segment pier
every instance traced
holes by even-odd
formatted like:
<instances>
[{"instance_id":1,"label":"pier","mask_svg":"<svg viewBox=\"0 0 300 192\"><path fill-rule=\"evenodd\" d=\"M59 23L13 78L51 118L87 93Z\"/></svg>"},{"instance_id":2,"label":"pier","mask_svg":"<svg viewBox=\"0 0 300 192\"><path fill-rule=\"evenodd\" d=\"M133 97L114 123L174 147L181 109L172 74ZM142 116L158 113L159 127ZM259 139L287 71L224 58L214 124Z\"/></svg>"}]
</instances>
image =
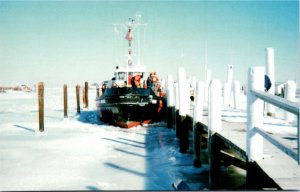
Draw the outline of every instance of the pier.
<instances>
[{"instance_id":1,"label":"pier","mask_svg":"<svg viewBox=\"0 0 300 192\"><path fill-rule=\"evenodd\" d=\"M233 165L246 171L246 182L243 189L252 190L260 190L264 189L279 190L300 190L299 127L299 104L286 99L271 94L264 91L264 67L254 67L249 69L248 74L248 85L246 105L245 109L234 108L225 106L221 99L226 96L225 87L222 95L222 89L221 82L217 80L213 80L207 88L204 83L198 82L196 90L196 101L192 104L181 98L177 91L182 95L187 94L182 92L186 92L185 88L180 87L176 89L173 97L180 103L178 106L173 105L169 111L177 111L168 117L168 122L172 122L181 143L179 151L185 153L189 148L195 155L194 166L201 167L202 161L202 151L208 151L209 173L209 183L210 189L221 189L220 186L222 179L220 175L221 166L226 166ZM296 116L296 121L292 123L291 119L286 119L275 118L274 111L270 114L264 107L267 104L271 104ZM185 75L181 68L178 72L178 76L184 75L179 80L183 80ZM204 108L205 94L208 92L209 98ZM185 105L191 106L190 111L185 111ZM167 87L174 87L168 81Z\"/></svg>"}]
</instances>

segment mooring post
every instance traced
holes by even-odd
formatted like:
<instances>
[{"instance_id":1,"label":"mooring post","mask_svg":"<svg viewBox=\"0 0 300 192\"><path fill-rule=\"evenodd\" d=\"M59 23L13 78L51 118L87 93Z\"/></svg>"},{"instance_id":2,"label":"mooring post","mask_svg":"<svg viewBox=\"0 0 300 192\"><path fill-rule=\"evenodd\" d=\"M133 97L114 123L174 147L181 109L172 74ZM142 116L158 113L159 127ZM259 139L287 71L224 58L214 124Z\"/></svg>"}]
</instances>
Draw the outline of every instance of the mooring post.
<instances>
[{"instance_id":1,"label":"mooring post","mask_svg":"<svg viewBox=\"0 0 300 192\"><path fill-rule=\"evenodd\" d=\"M179 140L180 152L182 153L186 153L189 147L189 139L188 137L189 129L187 125L187 121L186 119L189 109L190 105L189 88L190 87L186 78L186 73L184 68L180 67L178 70L178 74L179 94Z\"/></svg>"},{"instance_id":2,"label":"mooring post","mask_svg":"<svg viewBox=\"0 0 300 192\"><path fill-rule=\"evenodd\" d=\"M174 82L175 98L175 123L174 121L175 125L176 137L179 138L179 85L177 81L175 84Z\"/></svg>"},{"instance_id":3,"label":"mooring post","mask_svg":"<svg viewBox=\"0 0 300 192\"><path fill-rule=\"evenodd\" d=\"M202 166L201 157L202 148L201 147L202 140L203 126L200 122L198 122L193 126L194 132L193 137L194 135L194 167L200 167Z\"/></svg>"},{"instance_id":4,"label":"mooring post","mask_svg":"<svg viewBox=\"0 0 300 192\"><path fill-rule=\"evenodd\" d=\"M64 118L67 118L68 116L68 108L67 93L67 86L65 83L63 87L64 101Z\"/></svg>"},{"instance_id":5,"label":"mooring post","mask_svg":"<svg viewBox=\"0 0 300 192\"><path fill-rule=\"evenodd\" d=\"M193 126L193 144L195 157L194 162L194 166L197 167L201 167L201 149L202 135L202 131L203 127L202 126L199 122L202 122L203 116L203 109L205 93L204 94L205 89L205 85L204 82L200 82L200 81L196 83L195 102L194 107Z\"/></svg>"},{"instance_id":6,"label":"mooring post","mask_svg":"<svg viewBox=\"0 0 300 192\"><path fill-rule=\"evenodd\" d=\"M77 113L80 114L80 86L78 85L76 85L76 97L77 109Z\"/></svg>"},{"instance_id":7,"label":"mooring post","mask_svg":"<svg viewBox=\"0 0 300 192\"><path fill-rule=\"evenodd\" d=\"M39 82L38 87L38 101L39 117L39 131L42 132L44 131L44 84L43 82Z\"/></svg>"},{"instance_id":8,"label":"mooring post","mask_svg":"<svg viewBox=\"0 0 300 192\"><path fill-rule=\"evenodd\" d=\"M174 113L173 115L174 107L174 98L175 100L174 92L173 79L172 75L168 75L167 78L167 126L168 128L172 128L173 127L173 123Z\"/></svg>"},{"instance_id":9,"label":"mooring post","mask_svg":"<svg viewBox=\"0 0 300 192\"><path fill-rule=\"evenodd\" d=\"M220 149L221 144L219 141L219 139L215 133L214 135L210 136L209 141L209 161L210 165L209 184L209 188L210 190L214 189L218 189L220 185L220 180L221 164L221 160L220 155L221 147Z\"/></svg>"},{"instance_id":10,"label":"mooring post","mask_svg":"<svg viewBox=\"0 0 300 192\"><path fill-rule=\"evenodd\" d=\"M99 89L100 91L98 84L96 87L96 97L98 98L100 96Z\"/></svg>"},{"instance_id":11,"label":"mooring post","mask_svg":"<svg viewBox=\"0 0 300 192\"><path fill-rule=\"evenodd\" d=\"M85 96L86 98L85 90L85 86L83 86L82 89L82 98L83 108L85 108L86 104L86 100Z\"/></svg>"},{"instance_id":12,"label":"mooring post","mask_svg":"<svg viewBox=\"0 0 300 192\"><path fill-rule=\"evenodd\" d=\"M236 109L240 109L240 104L241 102L240 100L241 96L240 98L241 93L240 88L241 90L240 82L237 80L235 80L234 83L234 108Z\"/></svg>"},{"instance_id":13,"label":"mooring post","mask_svg":"<svg viewBox=\"0 0 300 192\"><path fill-rule=\"evenodd\" d=\"M85 84L85 88L84 86L85 90L85 100L86 104L85 102L85 108L88 108L89 104L88 99L88 83L86 80Z\"/></svg>"},{"instance_id":14,"label":"mooring post","mask_svg":"<svg viewBox=\"0 0 300 192\"><path fill-rule=\"evenodd\" d=\"M249 162L253 161L260 160L263 158L263 138L260 134L255 132L255 127L260 127L263 123L263 104L264 104L263 100L259 99L253 94L252 90L264 91L264 77L265 71L264 67L253 67L248 69L248 79L247 102L247 140L246 151L248 158Z\"/></svg>"},{"instance_id":15,"label":"mooring post","mask_svg":"<svg viewBox=\"0 0 300 192\"><path fill-rule=\"evenodd\" d=\"M223 92L223 106L228 107L229 107L230 103L230 88L228 83L226 83L228 82L224 83Z\"/></svg>"},{"instance_id":16,"label":"mooring post","mask_svg":"<svg viewBox=\"0 0 300 192\"><path fill-rule=\"evenodd\" d=\"M205 75L206 73L205 84L206 84L205 91L205 97L204 101L207 102L208 102L208 99L209 95L208 97L209 93L208 88L211 82L211 70L209 69L207 69Z\"/></svg>"},{"instance_id":17,"label":"mooring post","mask_svg":"<svg viewBox=\"0 0 300 192\"><path fill-rule=\"evenodd\" d=\"M208 115L208 127L210 132L212 133L217 132L221 132L222 128L221 117L222 97L222 86L220 81L218 80L213 80L210 85L209 88L209 96Z\"/></svg>"},{"instance_id":18,"label":"mooring post","mask_svg":"<svg viewBox=\"0 0 300 192\"><path fill-rule=\"evenodd\" d=\"M296 85L295 81L291 80L290 80L286 82L285 87L285 92L284 97L288 100L294 102L296 101ZM289 112L285 111L285 118L287 121L292 122L294 119L295 115Z\"/></svg>"},{"instance_id":19,"label":"mooring post","mask_svg":"<svg viewBox=\"0 0 300 192\"><path fill-rule=\"evenodd\" d=\"M272 85L268 91L270 94L274 95L275 91L275 66L274 53L274 49L272 48L267 48L265 49L266 53L266 74L269 78L271 82ZM267 103L266 102L267 114L267 115L272 116L276 115L275 114L275 106L271 104Z\"/></svg>"},{"instance_id":20,"label":"mooring post","mask_svg":"<svg viewBox=\"0 0 300 192\"><path fill-rule=\"evenodd\" d=\"M208 132L209 140L208 138L209 156L209 162L210 168L209 181L210 189L217 189L219 185L220 169L220 148L219 146L217 137L215 133L220 132L221 132L222 128L221 116L222 98L222 86L220 81L218 80L213 80L210 85L209 87L208 120Z\"/></svg>"},{"instance_id":21,"label":"mooring post","mask_svg":"<svg viewBox=\"0 0 300 192\"><path fill-rule=\"evenodd\" d=\"M229 64L227 67L227 78L228 90L229 88L228 93L228 106L232 106L232 99L233 83L233 65Z\"/></svg>"}]
</instances>

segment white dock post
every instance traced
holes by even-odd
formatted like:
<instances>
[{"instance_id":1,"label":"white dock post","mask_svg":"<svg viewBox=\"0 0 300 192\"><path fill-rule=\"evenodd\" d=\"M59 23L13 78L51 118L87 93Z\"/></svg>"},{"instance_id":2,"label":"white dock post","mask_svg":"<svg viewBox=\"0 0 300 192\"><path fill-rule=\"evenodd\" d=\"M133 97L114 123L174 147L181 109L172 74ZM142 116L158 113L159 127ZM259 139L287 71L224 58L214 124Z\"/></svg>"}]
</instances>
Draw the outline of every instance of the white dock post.
<instances>
[{"instance_id":1,"label":"white dock post","mask_svg":"<svg viewBox=\"0 0 300 192\"><path fill-rule=\"evenodd\" d=\"M274 49L272 48L266 48L266 75L269 77L272 84L272 85L268 92L269 93L273 95L274 95L275 91L275 70L274 53ZM275 106L270 104L266 103L267 113L269 116L273 116L275 112Z\"/></svg>"},{"instance_id":2,"label":"white dock post","mask_svg":"<svg viewBox=\"0 0 300 192\"><path fill-rule=\"evenodd\" d=\"M189 106L186 105L189 105L189 100L188 102L189 97L187 97L187 92L186 94L187 88L187 84L186 73L184 68L180 67L178 70L178 77L179 95L179 115L185 117L187 114L188 113L187 110Z\"/></svg>"},{"instance_id":3,"label":"white dock post","mask_svg":"<svg viewBox=\"0 0 300 192\"><path fill-rule=\"evenodd\" d=\"M296 83L294 81L290 80L286 82L285 93L284 95L287 100L294 102L297 100L295 100L296 96ZM295 115L289 112L285 111L285 119L288 121L292 122L294 119L294 117Z\"/></svg>"},{"instance_id":4,"label":"white dock post","mask_svg":"<svg viewBox=\"0 0 300 192\"><path fill-rule=\"evenodd\" d=\"M230 101L230 88L228 83L226 83L228 82L224 83L223 92L223 106L228 107L229 107Z\"/></svg>"},{"instance_id":5,"label":"white dock post","mask_svg":"<svg viewBox=\"0 0 300 192\"><path fill-rule=\"evenodd\" d=\"M220 145L217 138L215 133L217 132L221 132L222 128L221 116L222 100L222 86L220 81L218 80L212 80L209 89L208 113L208 136L209 136L208 140L209 162L209 185L210 189L214 189L218 188L220 180L219 178L220 174Z\"/></svg>"},{"instance_id":6,"label":"white dock post","mask_svg":"<svg viewBox=\"0 0 300 192\"><path fill-rule=\"evenodd\" d=\"M203 114L204 98L204 94L205 86L204 82L198 81L196 84L196 93L194 109L194 116L193 121L194 119L194 124L198 122L201 122L203 118Z\"/></svg>"},{"instance_id":7,"label":"white dock post","mask_svg":"<svg viewBox=\"0 0 300 192\"><path fill-rule=\"evenodd\" d=\"M235 80L234 83L234 108L236 109L240 109L240 105L241 101L240 102L241 95L240 97L241 93L240 82L237 80Z\"/></svg>"},{"instance_id":8,"label":"white dock post","mask_svg":"<svg viewBox=\"0 0 300 192\"><path fill-rule=\"evenodd\" d=\"M174 92L173 79L172 75L168 75L167 78L167 110L167 127L169 128L173 127L174 115L174 110L175 98Z\"/></svg>"},{"instance_id":9,"label":"white dock post","mask_svg":"<svg viewBox=\"0 0 300 192\"><path fill-rule=\"evenodd\" d=\"M264 67L252 67L254 68L249 68L248 73L248 78L247 105L247 142L246 151L248 158L250 162L252 161L261 160L263 157L263 138L260 134L256 133L254 128L256 127L260 127L263 123L263 104L264 104L263 100L258 99L252 92L251 90L253 89L257 90L264 91L264 76L265 72Z\"/></svg>"},{"instance_id":10,"label":"white dock post","mask_svg":"<svg viewBox=\"0 0 300 192\"><path fill-rule=\"evenodd\" d=\"M173 81L173 77L172 75L168 75L167 78L167 86L166 88L168 92L169 90L170 94L167 95L167 106L170 107L175 105L175 99L174 90Z\"/></svg>"},{"instance_id":11,"label":"white dock post","mask_svg":"<svg viewBox=\"0 0 300 192\"><path fill-rule=\"evenodd\" d=\"M208 115L208 129L213 132L221 132L222 128L221 117L222 97L222 86L220 81L218 80L213 80L210 85L209 88L209 96Z\"/></svg>"},{"instance_id":12,"label":"white dock post","mask_svg":"<svg viewBox=\"0 0 300 192\"><path fill-rule=\"evenodd\" d=\"M189 147L189 128L185 125L186 119L186 117L189 112L190 106L189 87L189 83L186 78L186 73L184 69L185 68L180 67L178 70L178 74L179 94L179 139L180 152L182 153L186 153Z\"/></svg>"},{"instance_id":13,"label":"white dock post","mask_svg":"<svg viewBox=\"0 0 300 192\"><path fill-rule=\"evenodd\" d=\"M205 81L206 85L205 92L205 97L204 101L207 102L208 102L208 97L209 93L208 88L210 84L211 80L211 71L212 70L208 69L206 71L206 77Z\"/></svg>"},{"instance_id":14,"label":"white dock post","mask_svg":"<svg viewBox=\"0 0 300 192\"><path fill-rule=\"evenodd\" d=\"M227 67L227 82L229 90L228 91L228 106L232 106L232 101L231 103L232 99L233 83L233 65L229 64Z\"/></svg>"},{"instance_id":15,"label":"white dock post","mask_svg":"<svg viewBox=\"0 0 300 192\"><path fill-rule=\"evenodd\" d=\"M194 162L194 166L197 167L201 167L201 147L202 135L201 137L202 131L202 125L200 129L200 125L196 123L202 122L203 118L203 111L205 92L205 86L204 82L199 81L196 83L195 98L194 108L193 125L193 140L194 158L195 156Z\"/></svg>"}]
</instances>

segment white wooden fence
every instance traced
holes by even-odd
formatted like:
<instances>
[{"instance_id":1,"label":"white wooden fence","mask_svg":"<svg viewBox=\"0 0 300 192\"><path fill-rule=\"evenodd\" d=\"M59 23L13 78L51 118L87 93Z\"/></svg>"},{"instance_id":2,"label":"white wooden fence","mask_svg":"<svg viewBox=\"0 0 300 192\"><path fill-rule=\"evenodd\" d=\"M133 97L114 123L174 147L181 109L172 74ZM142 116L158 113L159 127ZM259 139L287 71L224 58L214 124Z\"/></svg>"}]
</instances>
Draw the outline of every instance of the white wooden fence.
<instances>
[{"instance_id":1,"label":"white wooden fence","mask_svg":"<svg viewBox=\"0 0 300 192\"><path fill-rule=\"evenodd\" d=\"M300 146L300 140L299 142L300 134L300 105L294 102L289 101L283 98L264 92L264 73L265 75L264 67L254 67L248 69L248 84L247 107L248 118L247 121L247 154L250 161L262 160L263 156L263 138L267 140L278 148L297 161L300 166L300 152L299 154ZM263 121L263 103L264 101L296 115L297 117L297 152L294 151L278 141L273 137L262 129Z\"/></svg>"}]
</instances>

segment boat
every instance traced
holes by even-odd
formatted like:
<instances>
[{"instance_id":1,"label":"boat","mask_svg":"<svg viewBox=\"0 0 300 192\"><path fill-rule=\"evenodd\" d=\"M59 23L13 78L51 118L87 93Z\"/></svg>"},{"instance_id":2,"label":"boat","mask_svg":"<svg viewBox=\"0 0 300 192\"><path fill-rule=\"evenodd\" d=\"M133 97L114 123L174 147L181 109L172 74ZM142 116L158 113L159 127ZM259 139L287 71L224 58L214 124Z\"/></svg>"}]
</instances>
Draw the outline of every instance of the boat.
<instances>
[{"instance_id":1,"label":"boat","mask_svg":"<svg viewBox=\"0 0 300 192\"><path fill-rule=\"evenodd\" d=\"M132 49L133 31L134 27L141 26L140 22L135 23L134 19L130 19L130 21L125 24L127 31L125 38L128 42L128 54L124 66L116 66L112 79L104 81L101 86L101 93L96 99L96 104L99 116L101 121L107 123L123 128L132 128L141 125L145 125L157 122L162 121L166 112L166 101L165 94L161 87L161 84L155 72L149 72L146 70L146 66L139 63L135 64L132 58Z\"/></svg>"}]
</instances>

